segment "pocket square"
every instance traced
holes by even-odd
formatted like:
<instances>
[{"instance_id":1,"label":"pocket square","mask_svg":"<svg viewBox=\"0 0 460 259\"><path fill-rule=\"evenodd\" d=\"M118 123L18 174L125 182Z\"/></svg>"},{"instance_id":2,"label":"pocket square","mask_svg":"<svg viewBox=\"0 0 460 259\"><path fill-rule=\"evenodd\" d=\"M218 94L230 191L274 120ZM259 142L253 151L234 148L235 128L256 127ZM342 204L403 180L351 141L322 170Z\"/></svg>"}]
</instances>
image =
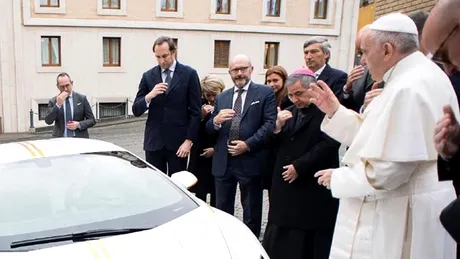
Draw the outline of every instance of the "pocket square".
<instances>
[{"instance_id":1,"label":"pocket square","mask_svg":"<svg viewBox=\"0 0 460 259\"><path fill-rule=\"evenodd\" d=\"M251 105L257 104L261 101L258 100L253 102L249 105Z\"/></svg>"},{"instance_id":2,"label":"pocket square","mask_svg":"<svg viewBox=\"0 0 460 259\"><path fill-rule=\"evenodd\" d=\"M81 105L81 103L77 103L77 106Z\"/></svg>"}]
</instances>

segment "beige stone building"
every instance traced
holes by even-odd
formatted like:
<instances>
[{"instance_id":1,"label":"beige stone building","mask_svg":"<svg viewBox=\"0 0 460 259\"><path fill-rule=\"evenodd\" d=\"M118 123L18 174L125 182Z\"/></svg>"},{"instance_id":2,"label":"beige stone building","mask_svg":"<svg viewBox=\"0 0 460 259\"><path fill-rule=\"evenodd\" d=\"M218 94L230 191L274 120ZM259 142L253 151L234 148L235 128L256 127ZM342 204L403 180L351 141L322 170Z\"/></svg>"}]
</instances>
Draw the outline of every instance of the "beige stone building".
<instances>
[{"instance_id":1,"label":"beige stone building","mask_svg":"<svg viewBox=\"0 0 460 259\"><path fill-rule=\"evenodd\" d=\"M43 119L48 99L57 94L55 79L57 74L64 71L70 73L74 82L74 89L87 95L97 118L129 115L142 73L157 64L151 49L152 43L158 36L167 35L175 39L178 46L178 60L195 68L201 77L213 73L223 78L228 87L232 86L227 70L229 60L234 54L245 53L251 57L254 65L253 81L263 83L266 68L276 64L282 65L290 72L304 64L302 46L307 37L319 35L329 37L332 47L331 65L346 71L353 65L353 43L356 32L359 1L355 0L160 0L2 0L0 15L4 21L0 27L0 128L5 132L22 132L30 129L29 110L34 111L33 122L35 127L45 126Z\"/></svg>"},{"instance_id":2,"label":"beige stone building","mask_svg":"<svg viewBox=\"0 0 460 259\"><path fill-rule=\"evenodd\" d=\"M394 12L411 13L409 12L420 10L430 11L434 6L437 2L437 0L413 0L409 1L405 0L375 0L375 14L376 18L389 13Z\"/></svg>"}]
</instances>

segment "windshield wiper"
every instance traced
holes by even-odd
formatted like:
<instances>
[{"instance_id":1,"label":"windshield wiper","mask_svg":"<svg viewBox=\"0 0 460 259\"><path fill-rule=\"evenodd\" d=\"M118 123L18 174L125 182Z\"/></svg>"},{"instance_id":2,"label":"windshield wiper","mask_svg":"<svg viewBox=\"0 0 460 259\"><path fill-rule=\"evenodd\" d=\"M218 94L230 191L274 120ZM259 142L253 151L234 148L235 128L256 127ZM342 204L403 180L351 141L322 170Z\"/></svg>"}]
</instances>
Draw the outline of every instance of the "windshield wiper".
<instances>
[{"instance_id":1,"label":"windshield wiper","mask_svg":"<svg viewBox=\"0 0 460 259\"><path fill-rule=\"evenodd\" d=\"M141 231L152 229L153 228L124 228L120 229L100 229L81 232L68 234L36 238L27 240L15 241L10 244L10 248L14 248L44 244L58 242L70 241L77 242L107 236L111 236L131 233Z\"/></svg>"}]
</instances>

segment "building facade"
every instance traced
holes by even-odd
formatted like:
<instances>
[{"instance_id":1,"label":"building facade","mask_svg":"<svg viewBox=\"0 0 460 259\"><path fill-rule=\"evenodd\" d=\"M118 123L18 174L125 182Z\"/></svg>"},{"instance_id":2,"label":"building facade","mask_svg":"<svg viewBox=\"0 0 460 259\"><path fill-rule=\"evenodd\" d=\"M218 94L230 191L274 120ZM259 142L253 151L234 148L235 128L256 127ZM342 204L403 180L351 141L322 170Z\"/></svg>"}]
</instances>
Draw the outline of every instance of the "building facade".
<instances>
[{"instance_id":1,"label":"building facade","mask_svg":"<svg viewBox=\"0 0 460 259\"><path fill-rule=\"evenodd\" d=\"M326 0L169 0L3 0L0 15L7 22L0 27L0 128L5 132L27 132L31 126L29 111L33 110L33 126L38 127L45 126L43 118L48 100L57 94L56 75L61 72L67 72L72 76L75 91L86 94L97 118L129 115L142 73L157 64L151 48L156 37L164 35L174 38L178 46L177 60L196 68L201 78L212 73L222 78L228 87L233 86L228 73L228 63L232 56L242 53L251 57L254 67L253 80L263 84L265 69L276 64L282 65L290 72L304 64L302 47L305 40L312 36L325 36L330 40L332 47L331 66L347 71L353 64L354 49L353 44L356 33L359 1Z\"/></svg>"}]
</instances>

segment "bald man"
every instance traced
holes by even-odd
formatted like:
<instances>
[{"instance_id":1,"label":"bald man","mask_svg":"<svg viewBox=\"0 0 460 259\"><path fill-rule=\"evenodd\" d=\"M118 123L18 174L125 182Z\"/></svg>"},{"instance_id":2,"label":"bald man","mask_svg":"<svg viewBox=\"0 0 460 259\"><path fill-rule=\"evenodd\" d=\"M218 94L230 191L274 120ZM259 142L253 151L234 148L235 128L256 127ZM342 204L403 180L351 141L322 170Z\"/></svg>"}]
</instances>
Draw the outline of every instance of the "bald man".
<instances>
[{"instance_id":1,"label":"bald man","mask_svg":"<svg viewBox=\"0 0 460 259\"><path fill-rule=\"evenodd\" d=\"M346 84L343 90L343 98L342 103L345 107L359 112L364 103L365 99L366 93L373 91L373 85L375 89L376 88L382 88L384 84L374 85L375 82L367 69L365 60L362 57L360 60L360 65L354 67L349 74ZM357 52L361 53L360 47L362 38L369 33L369 25L366 25L359 31L355 41L355 47ZM382 90L376 90L379 92Z\"/></svg>"},{"instance_id":2,"label":"bald man","mask_svg":"<svg viewBox=\"0 0 460 259\"><path fill-rule=\"evenodd\" d=\"M460 26L460 0L440 0L432 10L425 24L422 36L422 43L433 56L433 60L443 64L446 72L451 73L459 69L460 65ZM438 123L435 130L435 142L436 148L441 157L438 160L438 174L440 180L452 180L457 187L460 183L460 125L455 117L454 112L451 106L447 105L443 108L444 116ZM440 218L443 225L452 237L459 243L460 239L460 201L458 198L444 209Z\"/></svg>"},{"instance_id":3,"label":"bald man","mask_svg":"<svg viewBox=\"0 0 460 259\"><path fill-rule=\"evenodd\" d=\"M215 100L214 110L207 124L207 128L210 133L218 135L213 158L212 173L215 179L216 207L221 210L233 215L236 190L236 187L239 183L241 194L241 201L243 208L243 221L258 238L260 234L262 214L262 170L267 158L267 152L263 147L266 133L273 130L277 115L277 106L274 92L271 87L254 83L251 79L253 67L249 58L244 55L238 55L233 58L229 68L229 73L234 83L234 87L218 95Z\"/></svg>"}]
</instances>

